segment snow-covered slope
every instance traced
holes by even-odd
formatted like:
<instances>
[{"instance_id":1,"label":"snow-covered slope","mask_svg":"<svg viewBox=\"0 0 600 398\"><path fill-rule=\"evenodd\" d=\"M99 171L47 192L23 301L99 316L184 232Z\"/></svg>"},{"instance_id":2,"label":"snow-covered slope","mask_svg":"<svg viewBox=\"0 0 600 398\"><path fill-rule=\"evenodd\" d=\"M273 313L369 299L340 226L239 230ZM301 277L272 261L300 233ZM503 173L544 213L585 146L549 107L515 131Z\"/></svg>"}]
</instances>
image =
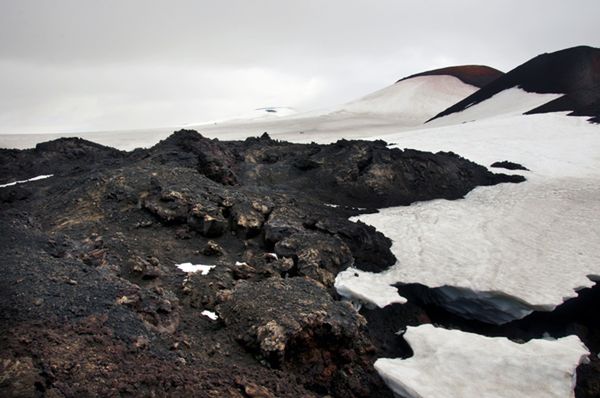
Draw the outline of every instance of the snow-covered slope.
<instances>
[{"instance_id":1,"label":"snow-covered slope","mask_svg":"<svg viewBox=\"0 0 600 398\"><path fill-rule=\"evenodd\" d=\"M419 125L431 118L438 110L444 108L449 103L453 103L462 99L476 91L476 87L464 83L456 77L445 75L438 76L421 76L401 81L366 96L358 100L344 105L336 112L343 112L393 118L398 120L404 125Z\"/></svg>"},{"instance_id":2,"label":"snow-covered slope","mask_svg":"<svg viewBox=\"0 0 600 398\"><path fill-rule=\"evenodd\" d=\"M380 359L375 362L375 367L386 383L395 393L408 398L445 398L450 397L473 398L512 398L516 397L541 398L563 398L574 397L575 373L576 366L585 361L589 353L577 336L570 336L556 340L532 340L523 344L517 344L505 338L492 338L464 332L433 327L432 325L422 325L417 327L408 327L404 337L414 352L414 356L407 359Z\"/></svg>"},{"instance_id":3,"label":"snow-covered slope","mask_svg":"<svg viewBox=\"0 0 600 398\"><path fill-rule=\"evenodd\" d=\"M545 94L531 93L519 88L513 87L500 92L485 101L468 105L463 111L450 114L446 116L432 120L428 125L433 126L458 124L487 118L520 115L563 96L560 94Z\"/></svg>"},{"instance_id":4,"label":"snow-covered slope","mask_svg":"<svg viewBox=\"0 0 600 398\"><path fill-rule=\"evenodd\" d=\"M273 106L269 107L265 107L257 108L251 111L240 114L235 116L222 119L186 124L184 127L212 125L221 123L244 122L250 122L289 116L296 114L297 112L294 108L277 106Z\"/></svg>"},{"instance_id":5,"label":"snow-covered slope","mask_svg":"<svg viewBox=\"0 0 600 398\"><path fill-rule=\"evenodd\" d=\"M182 126L198 130L204 136L226 140L243 139L250 136L259 136L266 131L274 138L296 142L309 142L313 141L321 143L333 142L341 138L349 139L374 134L385 134L417 127L444 109L476 91L477 87L464 83L456 77L445 75L434 75L409 78L352 102L326 110L306 113L294 113L288 108L261 108L247 115L229 120ZM151 146L181 127L148 130L101 132L75 135L95 142L125 150ZM37 143L71 134L61 135L0 135L0 147L19 148L33 147ZM276 114L280 117L269 117Z\"/></svg>"},{"instance_id":6,"label":"snow-covered slope","mask_svg":"<svg viewBox=\"0 0 600 398\"><path fill-rule=\"evenodd\" d=\"M592 279L600 275L600 126L588 123L585 119L555 114L542 114L488 119L465 124L406 132L377 137L404 147L432 151L452 151L478 163L488 165L501 159L520 163L532 171L523 173L527 182L476 188L461 201L438 200L382 210L377 214L362 215L358 219L374 226L393 241L392 249L398 263L386 272L375 274L350 269L337 275L336 285L341 294L382 306L388 303L402 301L391 285L416 283L435 288L433 299L455 312L465 316L495 323L501 323L522 317L534 310L551 310L568 298L576 296L576 290L593 285Z\"/></svg>"},{"instance_id":7,"label":"snow-covered slope","mask_svg":"<svg viewBox=\"0 0 600 398\"><path fill-rule=\"evenodd\" d=\"M256 135L266 131L273 137L277 138L303 142L307 141L328 142L342 137L349 138L370 134L373 130L388 132L393 132L399 129L413 128L422 124L443 109L476 91L477 87L464 83L455 77L446 75L439 76L422 76L400 81L357 100L325 111L293 115L275 120L233 121L202 126L198 126L198 130L203 134L213 137L221 137L227 134L246 135Z\"/></svg>"}]
</instances>

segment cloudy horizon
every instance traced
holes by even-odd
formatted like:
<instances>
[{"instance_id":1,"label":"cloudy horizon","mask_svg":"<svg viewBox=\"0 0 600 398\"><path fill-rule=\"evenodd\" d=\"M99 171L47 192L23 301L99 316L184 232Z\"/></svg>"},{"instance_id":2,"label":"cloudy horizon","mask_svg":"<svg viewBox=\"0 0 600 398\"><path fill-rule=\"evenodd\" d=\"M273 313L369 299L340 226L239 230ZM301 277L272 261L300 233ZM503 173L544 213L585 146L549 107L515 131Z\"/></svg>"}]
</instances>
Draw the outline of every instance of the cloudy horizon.
<instances>
[{"instance_id":1,"label":"cloudy horizon","mask_svg":"<svg viewBox=\"0 0 600 398\"><path fill-rule=\"evenodd\" d=\"M323 108L352 100L384 87L405 76L445 66L465 64L483 64L507 71L539 54L578 45L600 46L595 19L600 10L600 3L593 0L580 0L575 4L558 1L497 1L482 3L463 0L451 2L427 1L416 4L388 0L372 1L322 1L284 2L271 0L210 2L202 1L109 1L97 2L77 0L45 1L9 1L0 3L0 134L77 132L175 126L226 118L267 106L289 106L301 111Z\"/></svg>"}]
</instances>

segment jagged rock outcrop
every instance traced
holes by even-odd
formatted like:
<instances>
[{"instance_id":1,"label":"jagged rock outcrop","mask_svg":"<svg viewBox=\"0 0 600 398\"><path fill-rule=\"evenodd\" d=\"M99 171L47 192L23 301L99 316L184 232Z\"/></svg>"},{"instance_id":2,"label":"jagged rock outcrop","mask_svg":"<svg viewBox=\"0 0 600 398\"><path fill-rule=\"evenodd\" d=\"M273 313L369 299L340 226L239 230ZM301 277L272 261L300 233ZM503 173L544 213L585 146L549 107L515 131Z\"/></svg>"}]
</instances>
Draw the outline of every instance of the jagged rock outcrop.
<instances>
[{"instance_id":1,"label":"jagged rock outcrop","mask_svg":"<svg viewBox=\"0 0 600 398\"><path fill-rule=\"evenodd\" d=\"M33 392L48 396L171 395L307 397L329 395L341 397L392 396L371 366L382 346L368 331L362 318L350 304L341 301L332 286L336 274L351 265L364 270L381 271L396 262L389 250L391 242L374 228L347 220L351 216L387 204L408 204L416 200L460 197L476 186L523 179L494 173L454 154L436 154L388 149L384 142L343 141L330 145L302 145L272 140L267 136L235 142L211 141L192 131L180 131L152 148L125 153L77 139L61 139L24 151L0 150L1 182L54 173L51 178L0 188L0 249L3 254L0 285L0 363L5 368L0 395L11 396ZM195 265L204 271L192 274Z\"/></svg>"},{"instance_id":2,"label":"jagged rock outcrop","mask_svg":"<svg viewBox=\"0 0 600 398\"><path fill-rule=\"evenodd\" d=\"M375 376L356 366L356 358L367 360L374 351L362 332L367 322L348 303L333 301L325 289L311 279L296 277L286 279L272 278L259 282L249 282L239 283L227 301L218 307L218 312L229 329L235 331L237 340L276 368L288 369L293 373L298 373L310 380L313 387L341 396L371 396L378 388ZM339 380L357 372L363 385L351 385L343 387Z\"/></svg>"}]
</instances>

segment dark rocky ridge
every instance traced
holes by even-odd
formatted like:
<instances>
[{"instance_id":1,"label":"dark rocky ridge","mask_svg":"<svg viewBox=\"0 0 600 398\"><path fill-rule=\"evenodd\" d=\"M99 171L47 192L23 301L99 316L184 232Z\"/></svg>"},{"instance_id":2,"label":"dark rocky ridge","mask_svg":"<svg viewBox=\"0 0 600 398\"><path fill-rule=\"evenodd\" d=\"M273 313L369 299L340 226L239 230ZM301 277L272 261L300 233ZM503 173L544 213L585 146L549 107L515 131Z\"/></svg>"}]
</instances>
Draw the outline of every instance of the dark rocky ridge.
<instances>
[{"instance_id":1,"label":"dark rocky ridge","mask_svg":"<svg viewBox=\"0 0 600 398\"><path fill-rule=\"evenodd\" d=\"M64 139L38 145L33 151L0 150L0 183L51 173L55 177L0 189L0 246L3 256L0 284L0 361L3 380L0 389L1 396L163 396L302 397L330 395L340 397L391 396L371 366L383 350L378 333L370 332L364 317L337 296L332 286L335 274L351 265L376 272L394 263L389 240L371 227L347 219L359 212L358 207L374 208L436 198L458 199L476 186L522 181L524 177L495 174L455 154L389 149L384 142L343 141L330 145L300 145L271 140L267 135L237 143L206 139L192 131L179 131L153 148L125 153L77 139ZM186 262L216 266L208 275L182 273L174 265ZM400 317L426 323L427 315L417 306ZM221 318L214 322L201 314L203 310L215 311Z\"/></svg>"},{"instance_id":2,"label":"dark rocky ridge","mask_svg":"<svg viewBox=\"0 0 600 398\"><path fill-rule=\"evenodd\" d=\"M500 77L504 75L504 73L491 67L483 65L463 65L459 66L454 66L437 69L416 74L398 80L397 83L411 78L422 76L449 75L453 76L468 84L481 88L485 86Z\"/></svg>"},{"instance_id":3,"label":"dark rocky ridge","mask_svg":"<svg viewBox=\"0 0 600 398\"><path fill-rule=\"evenodd\" d=\"M579 116L590 116L592 121L600 122L600 49L584 46L579 46L551 53L542 54L519 66L493 81L476 92L435 116L431 120L463 110L472 105L485 101L501 91L518 86L528 92L541 93L558 93L564 95L537 108L530 110L526 114L568 111L570 115Z\"/></svg>"},{"instance_id":4,"label":"dark rocky ridge","mask_svg":"<svg viewBox=\"0 0 600 398\"><path fill-rule=\"evenodd\" d=\"M529 171L529 169L524 166L520 164L508 161L498 161L491 164L490 167L497 168L503 168L509 170L520 170Z\"/></svg>"},{"instance_id":5,"label":"dark rocky ridge","mask_svg":"<svg viewBox=\"0 0 600 398\"><path fill-rule=\"evenodd\" d=\"M126 154L121 151L85 140L78 138L63 138L38 144L35 148L23 150L11 149L1 149L0 164L0 184L27 179L39 175L73 173L77 171L85 172L93 168L99 169L105 167L110 167L125 158Z\"/></svg>"}]
</instances>

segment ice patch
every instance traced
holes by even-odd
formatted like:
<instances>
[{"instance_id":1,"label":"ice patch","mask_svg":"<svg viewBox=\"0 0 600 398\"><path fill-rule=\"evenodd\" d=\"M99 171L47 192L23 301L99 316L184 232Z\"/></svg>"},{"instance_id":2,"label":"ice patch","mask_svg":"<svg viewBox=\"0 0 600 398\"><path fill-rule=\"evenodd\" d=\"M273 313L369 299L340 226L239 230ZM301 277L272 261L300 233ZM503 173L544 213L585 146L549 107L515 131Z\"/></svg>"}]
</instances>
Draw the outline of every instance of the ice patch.
<instances>
[{"instance_id":1,"label":"ice patch","mask_svg":"<svg viewBox=\"0 0 600 398\"><path fill-rule=\"evenodd\" d=\"M337 274L334 286L339 294L343 297L352 300L361 302L369 306L375 306L382 308L390 304L395 303L403 304L407 302L405 298L399 295L397 289L385 283L378 283L377 279L369 276L378 275L362 271L351 267Z\"/></svg>"},{"instance_id":2,"label":"ice patch","mask_svg":"<svg viewBox=\"0 0 600 398\"><path fill-rule=\"evenodd\" d=\"M410 398L443 398L448 397L477 398L481 397L508 398L519 397L542 398L557 398L574 397L575 373L577 366L587 360L588 350L576 336L570 336L554 340L535 339L523 344L515 343L503 337L492 338L455 330L449 330L428 325L422 325L417 327L408 327L403 336L414 352L414 356L407 359L378 359L374 366L389 387L398 395Z\"/></svg>"},{"instance_id":3,"label":"ice patch","mask_svg":"<svg viewBox=\"0 0 600 398\"><path fill-rule=\"evenodd\" d=\"M195 265L189 262L185 263L177 264L175 266L184 272L191 273L201 272L201 275L206 275L216 266L212 265L205 265L199 264Z\"/></svg>"},{"instance_id":4,"label":"ice patch","mask_svg":"<svg viewBox=\"0 0 600 398\"><path fill-rule=\"evenodd\" d=\"M51 175L41 175L24 180L17 181L5 184L0 185L0 188L2 188L16 185L39 180L48 178L53 176L53 174L49 174Z\"/></svg>"}]
</instances>

